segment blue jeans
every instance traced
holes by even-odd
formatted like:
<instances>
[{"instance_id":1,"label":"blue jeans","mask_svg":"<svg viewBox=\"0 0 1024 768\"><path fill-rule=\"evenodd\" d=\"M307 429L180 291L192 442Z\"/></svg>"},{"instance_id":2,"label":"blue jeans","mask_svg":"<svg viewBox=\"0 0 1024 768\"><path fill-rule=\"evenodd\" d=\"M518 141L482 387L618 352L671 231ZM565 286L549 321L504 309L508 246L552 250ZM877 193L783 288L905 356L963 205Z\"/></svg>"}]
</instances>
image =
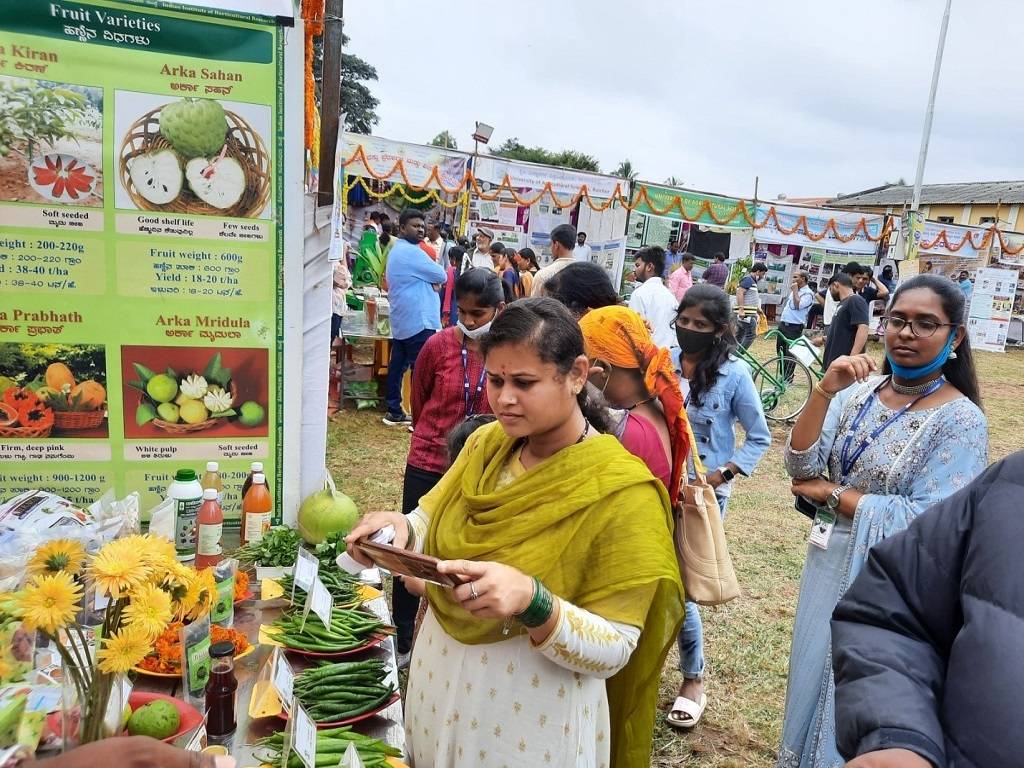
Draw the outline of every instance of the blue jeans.
<instances>
[{"instance_id":1,"label":"blue jeans","mask_svg":"<svg viewBox=\"0 0 1024 768\"><path fill-rule=\"evenodd\" d=\"M680 670L685 679L700 679L703 675L704 668L703 641L703 627L698 605L686 600L685 607L685 619L677 641L680 658ZM729 498L716 495L723 519L724 519Z\"/></svg>"},{"instance_id":2,"label":"blue jeans","mask_svg":"<svg viewBox=\"0 0 1024 768\"><path fill-rule=\"evenodd\" d=\"M406 370L414 367L417 356L426 342L436 331L428 328L411 337L402 340L392 339L386 386L386 402L388 414L393 415L403 414L402 401L402 382Z\"/></svg>"}]
</instances>

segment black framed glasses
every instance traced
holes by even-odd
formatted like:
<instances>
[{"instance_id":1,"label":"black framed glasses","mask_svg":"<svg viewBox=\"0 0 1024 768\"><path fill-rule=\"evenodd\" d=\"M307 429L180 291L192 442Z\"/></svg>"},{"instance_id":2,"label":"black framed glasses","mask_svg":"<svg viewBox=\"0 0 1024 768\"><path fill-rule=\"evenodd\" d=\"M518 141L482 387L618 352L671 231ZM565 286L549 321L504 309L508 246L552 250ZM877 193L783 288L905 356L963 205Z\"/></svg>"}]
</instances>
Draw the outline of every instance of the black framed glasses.
<instances>
[{"instance_id":1,"label":"black framed glasses","mask_svg":"<svg viewBox=\"0 0 1024 768\"><path fill-rule=\"evenodd\" d=\"M928 319L907 320L897 316L883 316L880 321L881 327L887 332L898 333L908 326L915 337L922 338L931 338L940 327L956 327L958 323L942 323Z\"/></svg>"}]
</instances>

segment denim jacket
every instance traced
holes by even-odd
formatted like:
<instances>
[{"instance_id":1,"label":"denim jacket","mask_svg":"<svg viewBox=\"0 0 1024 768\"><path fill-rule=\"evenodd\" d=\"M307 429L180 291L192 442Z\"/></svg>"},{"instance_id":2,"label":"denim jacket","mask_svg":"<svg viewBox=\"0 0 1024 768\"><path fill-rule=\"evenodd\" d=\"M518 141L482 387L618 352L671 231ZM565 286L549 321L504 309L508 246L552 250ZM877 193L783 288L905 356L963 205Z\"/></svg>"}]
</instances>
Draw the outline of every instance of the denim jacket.
<instances>
[{"instance_id":1,"label":"denim jacket","mask_svg":"<svg viewBox=\"0 0 1024 768\"><path fill-rule=\"evenodd\" d=\"M702 395L701 404L697 405L687 396L687 412L697 443L698 455L709 473L721 468L728 462L733 462L745 476L749 476L771 444L771 436L760 400L747 364L731 357L722 367L714 385ZM738 421L742 424L745 434L744 442L737 449L734 425ZM727 497L731 494L731 483L725 483L716 490L719 495Z\"/></svg>"}]
</instances>

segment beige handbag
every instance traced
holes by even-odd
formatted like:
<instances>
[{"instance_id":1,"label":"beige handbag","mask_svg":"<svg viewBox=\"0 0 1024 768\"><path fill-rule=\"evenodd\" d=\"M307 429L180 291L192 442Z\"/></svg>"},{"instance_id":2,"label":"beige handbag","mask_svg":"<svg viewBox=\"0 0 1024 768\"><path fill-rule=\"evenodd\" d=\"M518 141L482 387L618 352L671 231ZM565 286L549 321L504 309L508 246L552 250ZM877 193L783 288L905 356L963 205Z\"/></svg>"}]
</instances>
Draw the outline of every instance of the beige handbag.
<instances>
[{"instance_id":1,"label":"beige handbag","mask_svg":"<svg viewBox=\"0 0 1024 768\"><path fill-rule=\"evenodd\" d=\"M739 597L740 589L728 550L719 506L714 490L707 482L705 469L697 455L696 441L688 425L691 449L689 461L694 469L695 481L688 481L689 473L684 473L681 483L680 500L676 508L675 545L687 600L703 605L719 605Z\"/></svg>"}]
</instances>

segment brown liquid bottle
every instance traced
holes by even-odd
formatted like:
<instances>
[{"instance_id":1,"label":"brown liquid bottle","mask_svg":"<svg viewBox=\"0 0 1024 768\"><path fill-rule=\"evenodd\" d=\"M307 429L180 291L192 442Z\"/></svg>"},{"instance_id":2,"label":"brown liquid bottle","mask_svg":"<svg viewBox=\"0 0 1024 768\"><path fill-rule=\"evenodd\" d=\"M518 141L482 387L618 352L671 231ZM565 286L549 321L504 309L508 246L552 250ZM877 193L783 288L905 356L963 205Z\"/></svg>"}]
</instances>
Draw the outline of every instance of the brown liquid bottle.
<instances>
[{"instance_id":1,"label":"brown liquid bottle","mask_svg":"<svg viewBox=\"0 0 1024 768\"><path fill-rule=\"evenodd\" d=\"M254 475L258 472L264 472L263 462L251 462L251 470L249 475L244 482L242 487L240 499L243 500L246 494L251 487ZM267 490L270 491L272 490L267 482Z\"/></svg>"}]
</instances>

